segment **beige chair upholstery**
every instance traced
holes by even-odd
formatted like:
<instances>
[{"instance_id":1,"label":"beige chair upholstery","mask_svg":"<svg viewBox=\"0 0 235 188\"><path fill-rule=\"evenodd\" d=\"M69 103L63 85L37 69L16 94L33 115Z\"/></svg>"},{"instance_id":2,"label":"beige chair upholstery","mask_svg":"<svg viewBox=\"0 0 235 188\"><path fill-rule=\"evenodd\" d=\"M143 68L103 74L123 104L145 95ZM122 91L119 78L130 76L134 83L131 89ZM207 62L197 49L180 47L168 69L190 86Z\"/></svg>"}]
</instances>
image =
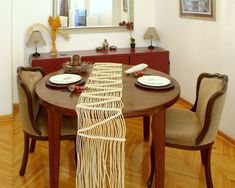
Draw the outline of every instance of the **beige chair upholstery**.
<instances>
[{"instance_id":1,"label":"beige chair upholstery","mask_svg":"<svg viewBox=\"0 0 235 188\"><path fill-rule=\"evenodd\" d=\"M21 118L21 122L24 134L24 154L21 167L19 174L22 176L25 174L25 170L27 165L28 157L28 152L33 152L35 148L36 140L43 140L48 141L47 122L47 110L40 105L38 98L35 91L36 84L43 78L44 74L43 70L40 68L34 68L18 67L17 72L17 85L19 100L20 112ZM75 118L67 117L63 117L61 124L61 139L73 140L75 145L76 143L77 119ZM31 145L29 151L29 142L31 138Z\"/></svg>"},{"instance_id":2,"label":"beige chair upholstery","mask_svg":"<svg viewBox=\"0 0 235 188\"><path fill-rule=\"evenodd\" d=\"M202 162L205 166L206 182L208 188L212 188L213 184L211 176L210 163L211 150L216 136L223 108L226 95L228 81L228 77L226 75L214 74L202 73L198 79L197 85L196 100L194 105L192 109L190 110L179 108L169 108L166 112L166 146L173 147L181 149L196 150L200 150ZM154 170L153 157L153 151L151 151L151 157L152 165L151 174L148 183L149 187L151 187ZM153 147L150 148L153 150Z\"/></svg>"}]
</instances>

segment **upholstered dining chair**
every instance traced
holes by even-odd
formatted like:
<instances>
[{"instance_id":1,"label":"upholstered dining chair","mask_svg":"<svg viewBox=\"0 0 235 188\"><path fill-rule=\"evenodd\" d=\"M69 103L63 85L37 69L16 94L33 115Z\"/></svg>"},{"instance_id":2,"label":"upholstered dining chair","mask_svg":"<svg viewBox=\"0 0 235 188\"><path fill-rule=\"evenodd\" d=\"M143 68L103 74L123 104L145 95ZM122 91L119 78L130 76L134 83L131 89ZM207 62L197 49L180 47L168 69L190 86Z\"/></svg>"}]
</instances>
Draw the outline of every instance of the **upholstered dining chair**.
<instances>
[{"instance_id":1,"label":"upholstered dining chair","mask_svg":"<svg viewBox=\"0 0 235 188\"><path fill-rule=\"evenodd\" d=\"M21 122L24 134L24 152L21 167L19 173L22 177L25 173L28 160L28 156L29 152L33 152L35 148L36 140L48 141L47 122L47 113L46 109L41 106L38 99L36 95L35 88L36 84L42 79L44 75L44 71L40 68L18 67L17 70L17 87L18 91L20 112L21 118ZM77 120L75 118L67 117L63 117L61 124L61 140L73 140L75 145L76 143ZM29 149L29 143L31 140L31 144ZM75 150L77 148L74 146ZM76 154L75 159L76 161Z\"/></svg>"},{"instance_id":2,"label":"upholstered dining chair","mask_svg":"<svg viewBox=\"0 0 235 188\"><path fill-rule=\"evenodd\" d=\"M194 104L191 110L180 108L169 108L166 112L166 131L165 138L166 140L165 145L169 147L188 150L200 150L202 163L205 169L206 183L208 188L213 188L213 184L211 175L211 171L210 162L211 156L212 146L216 137L217 131L219 125L220 119L223 109L227 89L228 79L227 75L203 73L198 77L196 95L196 99ZM151 171L150 176L148 182L148 187L151 187L153 179L154 173L154 162L153 145L151 145Z\"/></svg>"}]
</instances>

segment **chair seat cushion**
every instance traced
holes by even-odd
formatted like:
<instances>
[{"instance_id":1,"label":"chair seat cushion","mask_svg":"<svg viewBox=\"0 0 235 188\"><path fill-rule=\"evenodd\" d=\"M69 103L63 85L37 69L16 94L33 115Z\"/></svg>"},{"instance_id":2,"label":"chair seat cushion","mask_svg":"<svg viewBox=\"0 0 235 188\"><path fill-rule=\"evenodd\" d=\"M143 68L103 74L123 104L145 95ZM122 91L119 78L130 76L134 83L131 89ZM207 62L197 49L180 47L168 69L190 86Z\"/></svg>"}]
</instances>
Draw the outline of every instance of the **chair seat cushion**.
<instances>
[{"instance_id":1,"label":"chair seat cushion","mask_svg":"<svg viewBox=\"0 0 235 188\"><path fill-rule=\"evenodd\" d=\"M194 146L196 137L198 136L201 130L200 126L201 127L199 119L196 113L186 109L176 108L169 108L166 112L166 143L183 145L190 146Z\"/></svg>"},{"instance_id":2,"label":"chair seat cushion","mask_svg":"<svg viewBox=\"0 0 235 188\"><path fill-rule=\"evenodd\" d=\"M76 136L77 134L77 117L65 117L63 116L61 124L61 136ZM42 134L41 135L42 137L46 137L48 136L48 132L47 115L47 111L44 107L39 113L36 122L39 127L40 130ZM38 136L37 134L36 136Z\"/></svg>"}]
</instances>

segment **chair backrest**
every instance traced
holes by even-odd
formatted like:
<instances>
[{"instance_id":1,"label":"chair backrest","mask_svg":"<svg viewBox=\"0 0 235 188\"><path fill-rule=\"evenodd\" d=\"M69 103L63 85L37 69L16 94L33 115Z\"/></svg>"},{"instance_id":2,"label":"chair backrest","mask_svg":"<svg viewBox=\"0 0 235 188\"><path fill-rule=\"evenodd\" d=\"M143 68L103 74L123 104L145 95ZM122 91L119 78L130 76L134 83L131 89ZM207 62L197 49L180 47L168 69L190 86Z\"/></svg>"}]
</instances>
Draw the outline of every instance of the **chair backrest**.
<instances>
[{"instance_id":1,"label":"chair backrest","mask_svg":"<svg viewBox=\"0 0 235 188\"><path fill-rule=\"evenodd\" d=\"M23 130L29 133L35 133L40 135L41 133L39 129L36 124L36 119L41 106L36 95L35 88L37 83L41 80L44 75L44 71L40 68L19 67L17 69L17 85L19 100L20 111L22 123Z\"/></svg>"},{"instance_id":2,"label":"chair backrest","mask_svg":"<svg viewBox=\"0 0 235 188\"><path fill-rule=\"evenodd\" d=\"M220 118L222 114L224 104L225 100L228 82L228 76L226 75L214 74L202 73L198 78L197 85L196 100L192 110L193 111L197 113L202 126L201 131L195 142L198 144L202 143L205 144L213 143L219 126Z\"/></svg>"}]
</instances>

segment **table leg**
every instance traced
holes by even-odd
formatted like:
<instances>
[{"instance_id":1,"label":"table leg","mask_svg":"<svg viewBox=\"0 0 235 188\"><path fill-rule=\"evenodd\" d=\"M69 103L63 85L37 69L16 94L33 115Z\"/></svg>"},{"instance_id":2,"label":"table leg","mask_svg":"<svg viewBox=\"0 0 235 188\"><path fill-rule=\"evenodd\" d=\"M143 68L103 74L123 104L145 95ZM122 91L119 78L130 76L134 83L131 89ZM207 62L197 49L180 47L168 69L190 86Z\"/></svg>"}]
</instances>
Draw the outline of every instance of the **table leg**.
<instances>
[{"instance_id":1,"label":"table leg","mask_svg":"<svg viewBox=\"0 0 235 188\"><path fill-rule=\"evenodd\" d=\"M153 115L152 123L152 127L153 141L152 140L154 152L155 174L155 187L158 188L164 188L165 168L165 109L163 109L157 113Z\"/></svg>"},{"instance_id":2,"label":"table leg","mask_svg":"<svg viewBox=\"0 0 235 188\"><path fill-rule=\"evenodd\" d=\"M60 153L60 130L61 114L57 111L54 109L48 109L48 129L49 149L49 160L50 180L50 188L58 188L59 186L59 173Z\"/></svg>"},{"instance_id":3,"label":"table leg","mask_svg":"<svg viewBox=\"0 0 235 188\"><path fill-rule=\"evenodd\" d=\"M150 116L143 116L143 123L144 137L144 141L149 141L150 126Z\"/></svg>"}]
</instances>

